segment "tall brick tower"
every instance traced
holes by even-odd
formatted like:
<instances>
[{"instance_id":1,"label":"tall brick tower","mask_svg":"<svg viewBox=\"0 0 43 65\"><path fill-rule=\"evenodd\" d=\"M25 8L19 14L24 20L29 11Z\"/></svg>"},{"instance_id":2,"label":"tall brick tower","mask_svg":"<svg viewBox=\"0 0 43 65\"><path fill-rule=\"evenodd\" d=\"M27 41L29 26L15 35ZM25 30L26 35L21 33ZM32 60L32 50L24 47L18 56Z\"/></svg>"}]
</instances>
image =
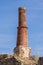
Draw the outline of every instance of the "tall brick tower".
<instances>
[{"instance_id":1,"label":"tall brick tower","mask_svg":"<svg viewBox=\"0 0 43 65\"><path fill-rule=\"evenodd\" d=\"M31 56L30 55L30 47L28 47L28 38L27 31L28 27L26 25L26 9L21 7L17 10L19 11L18 21L19 19L18 24L17 30L18 29L17 35L17 39L16 48L14 48L14 53L15 53L21 57L23 58Z\"/></svg>"},{"instance_id":2,"label":"tall brick tower","mask_svg":"<svg viewBox=\"0 0 43 65\"><path fill-rule=\"evenodd\" d=\"M18 33L17 36L18 34L17 39L17 46L21 46L19 45L26 46L27 48L28 44L28 41L27 32L26 19L26 9L24 8L19 8L19 17L18 15L19 19L18 29Z\"/></svg>"}]
</instances>

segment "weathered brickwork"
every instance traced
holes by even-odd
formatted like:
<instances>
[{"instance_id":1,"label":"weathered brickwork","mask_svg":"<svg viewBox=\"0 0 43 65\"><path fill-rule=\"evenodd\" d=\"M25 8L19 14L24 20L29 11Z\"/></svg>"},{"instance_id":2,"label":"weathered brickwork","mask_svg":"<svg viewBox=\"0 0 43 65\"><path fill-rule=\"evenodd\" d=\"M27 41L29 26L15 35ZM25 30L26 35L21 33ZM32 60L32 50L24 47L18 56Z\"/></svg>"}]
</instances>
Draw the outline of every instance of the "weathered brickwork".
<instances>
[{"instance_id":1,"label":"weathered brickwork","mask_svg":"<svg viewBox=\"0 0 43 65\"><path fill-rule=\"evenodd\" d=\"M17 28L18 28L17 37L17 46L21 45L26 46L28 46L28 40L27 33L26 20L26 9L24 8L19 8L19 23L17 24L19 24Z\"/></svg>"},{"instance_id":2,"label":"weathered brickwork","mask_svg":"<svg viewBox=\"0 0 43 65\"><path fill-rule=\"evenodd\" d=\"M26 26L26 9L24 8L19 8L19 14L18 19L19 17L19 23L18 23L20 27L22 26Z\"/></svg>"},{"instance_id":3,"label":"weathered brickwork","mask_svg":"<svg viewBox=\"0 0 43 65\"><path fill-rule=\"evenodd\" d=\"M27 32L27 28L21 28L23 27L19 28L18 29L18 33L17 42L17 46L21 45L25 46L28 46L28 41Z\"/></svg>"},{"instance_id":4,"label":"weathered brickwork","mask_svg":"<svg viewBox=\"0 0 43 65\"><path fill-rule=\"evenodd\" d=\"M29 59L30 55L30 51L31 49L32 48L28 47L28 36L27 32L28 28L26 25L26 9L24 8L19 8L19 18L18 16L19 20L18 25L17 29L18 29L17 35L17 39L16 48L14 48L14 52L18 55L19 55L24 58L24 57L28 57Z\"/></svg>"}]
</instances>

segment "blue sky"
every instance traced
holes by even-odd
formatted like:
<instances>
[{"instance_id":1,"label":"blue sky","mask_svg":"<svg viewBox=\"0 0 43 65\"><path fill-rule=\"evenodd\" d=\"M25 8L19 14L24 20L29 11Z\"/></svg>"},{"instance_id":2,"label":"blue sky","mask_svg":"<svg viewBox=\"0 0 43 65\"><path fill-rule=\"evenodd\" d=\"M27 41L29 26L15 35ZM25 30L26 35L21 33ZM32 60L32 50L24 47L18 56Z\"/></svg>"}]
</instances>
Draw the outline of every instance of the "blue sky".
<instances>
[{"instance_id":1,"label":"blue sky","mask_svg":"<svg viewBox=\"0 0 43 65\"><path fill-rule=\"evenodd\" d=\"M32 55L37 53L39 56L43 56L43 0L0 0L0 54L3 53L13 54L13 49L16 45L17 32L18 20L18 8L21 7L26 7L26 20L28 28L28 44L31 48L31 51Z\"/></svg>"}]
</instances>

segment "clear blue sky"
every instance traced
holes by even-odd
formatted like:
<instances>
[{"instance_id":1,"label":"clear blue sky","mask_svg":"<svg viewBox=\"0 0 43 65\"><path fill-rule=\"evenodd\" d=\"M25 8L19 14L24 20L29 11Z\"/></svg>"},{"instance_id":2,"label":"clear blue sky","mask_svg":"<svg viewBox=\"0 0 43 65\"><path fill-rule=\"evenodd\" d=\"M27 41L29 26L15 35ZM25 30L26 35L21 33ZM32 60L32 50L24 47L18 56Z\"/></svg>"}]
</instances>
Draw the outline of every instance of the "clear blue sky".
<instances>
[{"instance_id":1,"label":"clear blue sky","mask_svg":"<svg viewBox=\"0 0 43 65\"><path fill-rule=\"evenodd\" d=\"M39 56L43 56L43 0L0 0L0 53L6 53L10 54L11 53L12 54L13 53L13 49L16 45L17 32L18 20L18 8L21 7L26 7L26 20L28 28L28 43L32 50L31 51L32 54L36 54L36 52Z\"/></svg>"}]
</instances>

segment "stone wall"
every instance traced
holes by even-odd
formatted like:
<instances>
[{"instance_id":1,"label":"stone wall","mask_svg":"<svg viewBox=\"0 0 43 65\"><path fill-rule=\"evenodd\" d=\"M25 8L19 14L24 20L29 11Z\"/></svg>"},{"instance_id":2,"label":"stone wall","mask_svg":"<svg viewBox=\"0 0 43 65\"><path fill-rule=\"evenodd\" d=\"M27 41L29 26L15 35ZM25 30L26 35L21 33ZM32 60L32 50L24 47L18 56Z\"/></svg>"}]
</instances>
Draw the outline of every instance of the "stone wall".
<instances>
[{"instance_id":1,"label":"stone wall","mask_svg":"<svg viewBox=\"0 0 43 65\"><path fill-rule=\"evenodd\" d=\"M15 53L22 58L28 57L29 59L30 56L31 48L22 46L19 46L14 49L14 53Z\"/></svg>"}]
</instances>

